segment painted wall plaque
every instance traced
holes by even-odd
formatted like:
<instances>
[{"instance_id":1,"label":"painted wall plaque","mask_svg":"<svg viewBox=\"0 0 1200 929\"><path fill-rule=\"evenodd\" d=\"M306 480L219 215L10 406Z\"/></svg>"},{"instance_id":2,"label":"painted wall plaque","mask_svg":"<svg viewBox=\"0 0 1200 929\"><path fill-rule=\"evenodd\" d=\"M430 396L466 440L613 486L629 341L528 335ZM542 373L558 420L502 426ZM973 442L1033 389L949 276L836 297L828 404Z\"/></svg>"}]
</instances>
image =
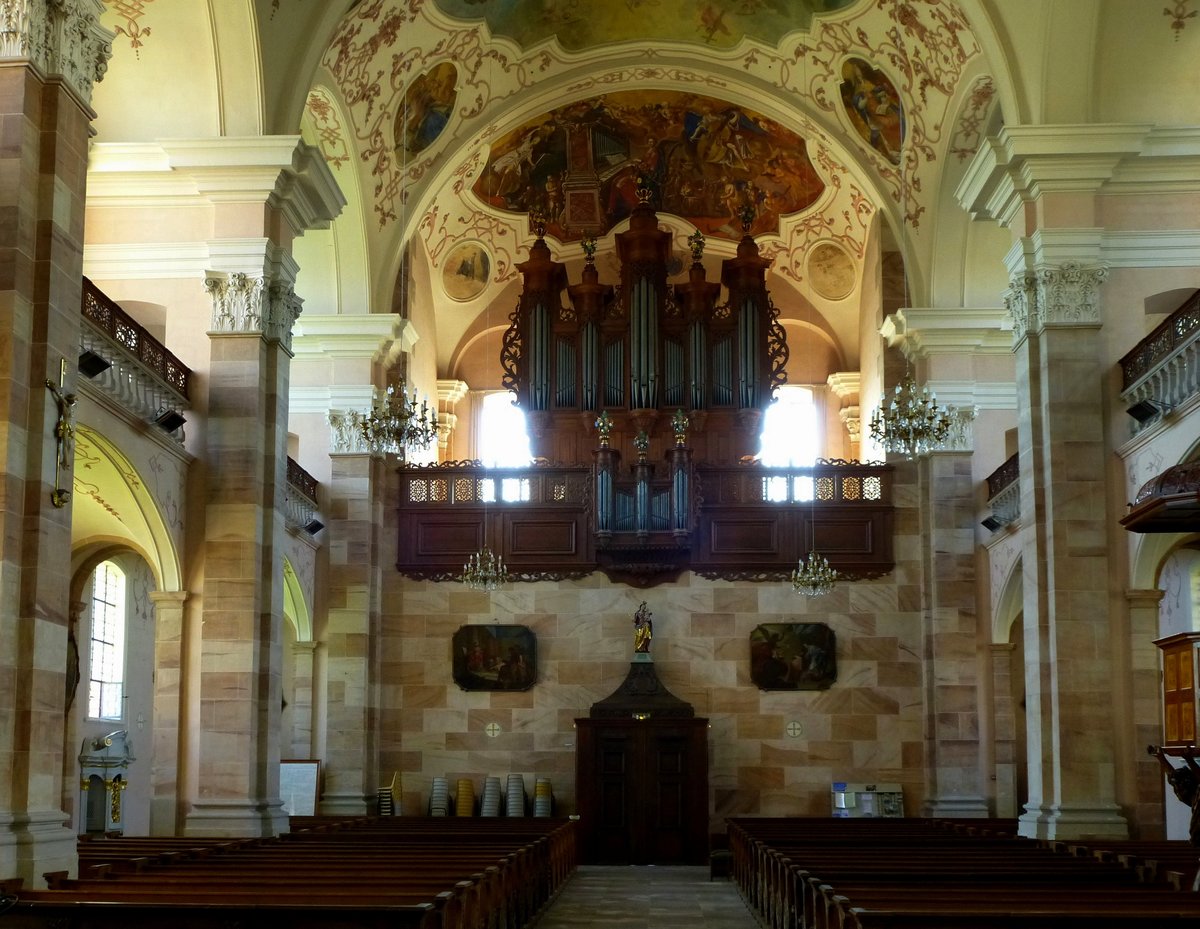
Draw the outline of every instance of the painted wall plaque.
<instances>
[{"instance_id":1,"label":"painted wall plaque","mask_svg":"<svg viewBox=\"0 0 1200 929\"><path fill-rule=\"evenodd\" d=\"M464 691L501 691L528 690L536 682L536 638L532 630L522 625L495 625L464 625L455 632L452 639L452 657L453 679Z\"/></svg>"},{"instance_id":2,"label":"painted wall plaque","mask_svg":"<svg viewBox=\"0 0 1200 929\"><path fill-rule=\"evenodd\" d=\"M457 244L448 254L442 268L442 282L447 295L458 301L466 301L478 297L487 285L491 270L491 262L489 254L482 245L472 242Z\"/></svg>"},{"instance_id":3,"label":"painted wall plaque","mask_svg":"<svg viewBox=\"0 0 1200 929\"><path fill-rule=\"evenodd\" d=\"M751 678L758 688L765 691L814 690L828 689L836 680L836 644L834 632L824 623L759 624L750 635Z\"/></svg>"}]
</instances>

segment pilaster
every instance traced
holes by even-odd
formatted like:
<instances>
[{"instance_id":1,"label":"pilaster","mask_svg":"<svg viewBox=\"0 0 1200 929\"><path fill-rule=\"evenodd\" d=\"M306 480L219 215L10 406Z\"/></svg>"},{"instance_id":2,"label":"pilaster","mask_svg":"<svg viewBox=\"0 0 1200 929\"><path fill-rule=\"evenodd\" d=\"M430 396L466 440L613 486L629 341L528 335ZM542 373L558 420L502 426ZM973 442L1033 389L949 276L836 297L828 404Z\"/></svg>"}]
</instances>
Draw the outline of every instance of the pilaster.
<instances>
[{"instance_id":1,"label":"pilaster","mask_svg":"<svg viewBox=\"0 0 1200 929\"><path fill-rule=\"evenodd\" d=\"M383 492L384 458L361 450L338 451L336 432L328 499L330 509L327 625L323 636L326 781L320 811L329 814L364 814L378 785L379 644L381 619Z\"/></svg>"},{"instance_id":2,"label":"pilaster","mask_svg":"<svg viewBox=\"0 0 1200 929\"><path fill-rule=\"evenodd\" d=\"M69 620L70 499L52 500L58 449L54 433L61 413L46 381L54 383L68 413L73 404L80 323L83 223L91 85L106 67L109 35L98 24L100 4L89 0L6 0L0 7L0 206L4 210L6 234L0 249L0 304L5 321L0 346L0 470L4 477L0 503L0 651L0 680L6 681L0 707L0 875L23 877L29 887L40 885L44 871L75 868L75 838L63 809L63 715L65 710ZM66 379L60 388L60 364L66 359Z\"/></svg>"},{"instance_id":3,"label":"pilaster","mask_svg":"<svg viewBox=\"0 0 1200 929\"><path fill-rule=\"evenodd\" d=\"M320 643L313 641L298 641L293 643L291 657L293 664L291 718L291 749L288 757L299 758L319 757L314 753L313 736L313 708L315 655Z\"/></svg>"},{"instance_id":4,"label":"pilaster","mask_svg":"<svg viewBox=\"0 0 1200 929\"><path fill-rule=\"evenodd\" d=\"M923 816L988 816L981 777L979 658L977 652L973 533L974 501L970 454L953 452L931 454L918 461L918 483L921 505L922 612L924 627L924 659L926 804Z\"/></svg>"},{"instance_id":5,"label":"pilaster","mask_svg":"<svg viewBox=\"0 0 1200 929\"><path fill-rule=\"evenodd\" d=\"M989 649L989 658L993 697L992 707L993 765L995 816L1002 818L1014 818L1018 815L1020 773L1018 769L1019 758L1018 745L1016 694L1019 682L1013 680L1012 665L1015 646L1011 643L992 643Z\"/></svg>"},{"instance_id":6,"label":"pilaster","mask_svg":"<svg viewBox=\"0 0 1200 929\"><path fill-rule=\"evenodd\" d=\"M1130 698L1122 702L1132 717L1124 726L1131 734L1132 744L1118 756L1131 759L1131 783L1126 792L1132 799L1133 811L1132 822L1136 823L1139 839L1164 839L1166 830L1163 802L1164 780L1157 760L1145 753L1144 746L1162 742L1162 695L1159 664L1160 654L1153 641L1159 636L1160 622L1159 613L1164 591L1159 589L1131 589L1124 592L1128 615L1128 637L1120 645L1129 659Z\"/></svg>"},{"instance_id":7,"label":"pilaster","mask_svg":"<svg viewBox=\"0 0 1200 929\"><path fill-rule=\"evenodd\" d=\"M188 592L154 591L149 594L155 610L155 650L152 790L150 818L150 830L153 835L177 835L181 817L179 786L179 767L182 729L181 722L183 675L184 604L188 598Z\"/></svg>"},{"instance_id":8,"label":"pilaster","mask_svg":"<svg viewBox=\"0 0 1200 929\"><path fill-rule=\"evenodd\" d=\"M1020 473L1029 800L1020 822L1021 834L1045 838L1070 838L1088 835L1125 836L1129 829L1116 802L1111 682L1114 674L1106 533L1106 466L1098 289L1107 276L1106 269L1075 261L1052 265L1026 262L1014 276L1006 301L1012 315L1016 340ZM1037 253L1015 247L1012 256Z\"/></svg>"}]
</instances>

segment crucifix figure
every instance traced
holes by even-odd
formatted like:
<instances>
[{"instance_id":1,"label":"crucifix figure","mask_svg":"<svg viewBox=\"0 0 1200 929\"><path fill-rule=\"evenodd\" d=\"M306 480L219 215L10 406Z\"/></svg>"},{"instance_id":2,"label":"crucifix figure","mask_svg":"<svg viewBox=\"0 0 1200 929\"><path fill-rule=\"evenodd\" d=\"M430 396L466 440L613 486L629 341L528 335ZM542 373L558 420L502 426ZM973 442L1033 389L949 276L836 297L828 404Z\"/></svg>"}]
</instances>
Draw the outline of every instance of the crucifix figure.
<instances>
[{"instance_id":1,"label":"crucifix figure","mask_svg":"<svg viewBox=\"0 0 1200 929\"><path fill-rule=\"evenodd\" d=\"M45 383L55 400L58 414L54 432L57 442L57 449L55 487L52 493L52 501L57 508L65 507L71 491L60 486L62 472L69 471L73 459L75 431L73 415L76 398L75 394L65 392L66 370L66 362L65 358L60 361L60 376L58 386L48 378Z\"/></svg>"}]
</instances>

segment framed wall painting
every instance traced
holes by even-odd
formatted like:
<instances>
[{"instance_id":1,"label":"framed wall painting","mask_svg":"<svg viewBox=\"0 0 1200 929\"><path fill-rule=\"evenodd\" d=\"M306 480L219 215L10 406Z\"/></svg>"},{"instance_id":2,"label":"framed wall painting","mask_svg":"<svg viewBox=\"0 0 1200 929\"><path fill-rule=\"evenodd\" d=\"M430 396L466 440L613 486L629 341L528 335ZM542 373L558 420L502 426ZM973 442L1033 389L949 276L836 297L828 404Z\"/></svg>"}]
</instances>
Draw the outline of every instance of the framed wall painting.
<instances>
[{"instance_id":1,"label":"framed wall painting","mask_svg":"<svg viewBox=\"0 0 1200 929\"><path fill-rule=\"evenodd\" d=\"M452 665L454 682L465 691L517 691L530 689L536 681L536 637L528 627L521 625L463 625L454 634L452 640Z\"/></svg>"},{"instance_id":2,"label":"framed wall painting","mask_svg":"<svg viewBox=\"0 0 1200 929\"><path fill-rule=\"evenodd\" d=\"M759 624L750 635L751 679L758 688L765 691L791 691L828 689L836 680L836 644L834 632L824 623Z\"/></svg>"}]
</instances>

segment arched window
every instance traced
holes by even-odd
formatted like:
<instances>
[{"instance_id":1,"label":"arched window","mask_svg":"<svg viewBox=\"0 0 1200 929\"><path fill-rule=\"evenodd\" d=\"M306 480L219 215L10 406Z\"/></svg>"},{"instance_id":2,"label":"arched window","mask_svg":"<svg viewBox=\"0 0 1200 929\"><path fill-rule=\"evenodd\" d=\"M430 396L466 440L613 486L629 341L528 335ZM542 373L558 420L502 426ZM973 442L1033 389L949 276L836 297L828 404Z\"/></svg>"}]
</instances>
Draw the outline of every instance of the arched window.
<instances>
[{"instance_id":1,"label":"arched window","mask_svg":"<svg viewBox=\"0 0 1200 929\"><path fill-rule=\"evenodd\" d=\"M485 467L527 467L532 457L524 411L513 403L513 394L507 391L500 391L485 395L480 413L479 458Z\"/></svg>"},{"instance_id":2,"label":"arched window","mask_svg":"<svg viewBox=\"0 0 1200 929\"><path fill-rule=\"evenodd\" d=\"M89 668L88 717L97 719L118 720L122 719L125 675L126 580L124 572L112 562L106 561L97 567L93 577Z\"/></svg>"},{"instance_id":3,"label":"arched window","mask_svg":"<svg viewBox=\"0 0 1200 929\"><path fill-rule=\"evenodd\" d=\"M777 389L776 398L764 415L761 437L760 460L766 467L805 467L815 464L819 449L819 432L812 388L800 385L787 385ZM767 478L767 498L772 501L807 500L812 499L812 480L808 477L796 477L793 486L789 489L786 477Z\"/></svg>"}]
</instances>

